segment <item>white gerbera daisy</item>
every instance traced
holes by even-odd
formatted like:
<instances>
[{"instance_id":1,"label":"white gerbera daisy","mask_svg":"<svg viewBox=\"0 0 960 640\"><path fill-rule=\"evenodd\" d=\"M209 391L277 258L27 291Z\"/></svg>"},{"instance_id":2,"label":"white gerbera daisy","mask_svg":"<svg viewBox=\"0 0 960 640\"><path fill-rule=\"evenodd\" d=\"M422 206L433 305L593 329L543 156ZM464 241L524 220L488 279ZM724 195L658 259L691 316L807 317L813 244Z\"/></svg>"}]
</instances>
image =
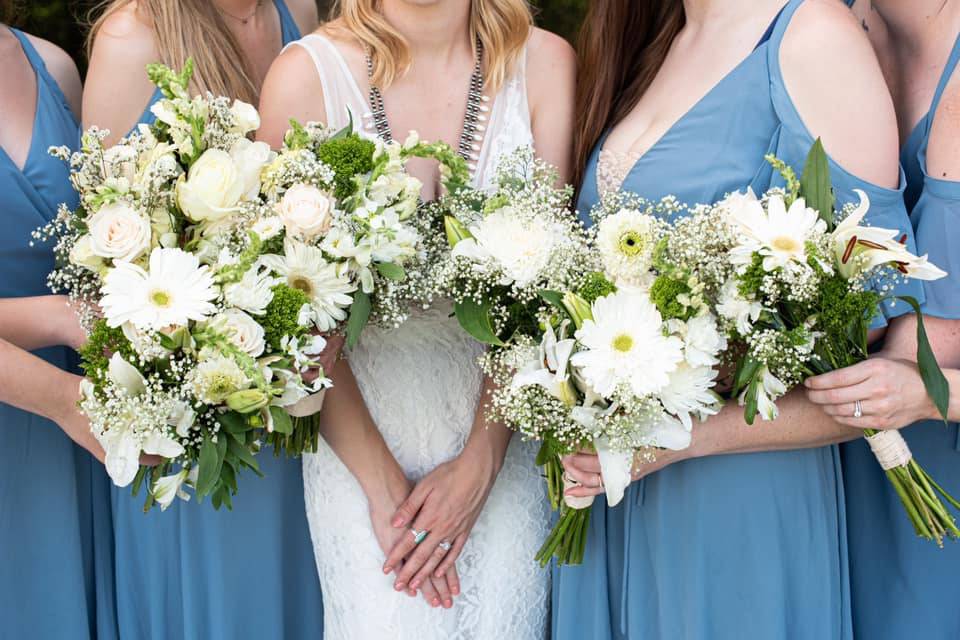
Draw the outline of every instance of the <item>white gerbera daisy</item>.
<instances>
[{"instance_id":1,"label":"white gerbera daisy","mask_svg":"<svg viewBox=\"0 0 960 640\"><path fill-rule=\"evenodd\" d=\"M267 255L262 259L272 270L284 278L288 286L303 291L310 300L313 313L313 322L320 331L328 331L334 329L338 322L345 320L347 316L346 308L354 301L350 294L357 289L345 273L338 273L337 265L326 261L320 249L287 237L285 244L285 256Z\"/></svg>"},{"instance_id":2,"label":"white gerbera daisy","mask_svg":"<svg viewBox=\"0 0 960 640\"><path fill-rule=\"evenodd\" d=\"M614 282L636 286L640 286L649 281L653 253L657 240L655 219L634 209L621 209L616 213L603 219L598 226L598 246L607 272Z\"/></svg>"},{"instance_id":3,"label":"white gerbera daisy","mask_svg":"<svg viewBox=\"0 0 960 640\"><path fill-rule=\"evenodd\" d=\"M747 198L736 199L737 206L730 211L731 219L738 228L744 242L734 250L735 257L742 263L749 263L753 253L758 252L763 256L763 266L766 272L785 267L792 263L807 264L806 243L816 236L826 234L826 223L821 220L817 211L806 206L804 199L798 197L787 210L783 196L776 194L768 197L766 211L759 200Z\"/></svg>"},{"instance_id":4,"label":"white gerbera daisy","mask_svg":"<svg viewBox=\"0 0 960 640\"><path fill-rule=\"evenodd\" d=\"M138 329L159 329L163 327L185 325L190 321L202 321L216 310L212 302L218 297L218 291L208 267L200 264L197 257L178 248L155 248L150 255L148 271L132 263L120 263L106 274L102 291L104 295L101 306L109 326L118 327L128 322Z\"/></svg>"},{"instance_id":5,"label":"white gerbera daisy","mask_svg":"<svg viewBox=\"0 0 960 640\"><path fill-rule=\"evenodd\" d=\"M684 358L682 341L676 337L664 335L662 317L645 292L627 289L622 290L598 299L593 306L593 320L586 320L575 336L585 349L572 356L571 363L580 369L584 380L599 394L610 398L618 388L624 387L638 397L658 392L669 383L669 377Z\"/></svg>"}]
</instances>

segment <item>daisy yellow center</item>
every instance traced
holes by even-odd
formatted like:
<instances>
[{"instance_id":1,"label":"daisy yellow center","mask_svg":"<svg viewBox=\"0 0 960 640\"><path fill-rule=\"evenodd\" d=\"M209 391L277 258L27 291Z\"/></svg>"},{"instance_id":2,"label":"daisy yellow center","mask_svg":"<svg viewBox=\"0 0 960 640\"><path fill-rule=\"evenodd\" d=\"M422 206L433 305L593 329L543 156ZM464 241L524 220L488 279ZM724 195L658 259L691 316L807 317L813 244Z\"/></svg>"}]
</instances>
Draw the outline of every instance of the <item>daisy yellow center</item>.
<instances>
[{"instance_id":1,"label":"daisy yellow center","mask_svg":"<svg viewBox=\"0 0 960 640\"><path fill-rule=\"evenodd\" d=\"M628 352L632 349L634 342L633 338L629 335L625 334L620 334L614 338L612 345L614 350L624 353Z\"/></svg>"},{"instance_id":2,"label":"daisy yellow center","mask_svg":"<svg viewBox=\"0 0 960 640\"><path fill-rule=\"evenodd\" d=\"M154 290L149 294L149 298L152 304L157 307L167 308L172 304L172 297L168 291L162 290Z\"/></svg>"},{"instance_id":3,"label":"daisy yellow center","mask_svg":"<svg viewBox=\"0 0 960 640\"><path fill-rule=\"evenodd\" d=\"M628 231L621 236L619 243L620 250L625 256L633 257L641 253L644 247L644 238L638 233L634 231Z\"/></svg>"},{"instance_id":4,"label":"daisy yellow center","mask_svg":"<svg viewBox=\"0 0 960 640\"><path fill-rule=\"evenodd\" d=\"M787 236L779 236L774 238L771 244L774 249L785 252L797 252L802 248L800 243L794 238Z\"/></svg>"},{"instance_id":5,"label":"daisy yellow center","mask_svg":"<svg viewBox=\"0 0 960 640\"><path fill-rule=\"evenodd\" d=\"M313 287L309 279L303 276L292 276L289 280L289 284L292 288L297 289L309 295L312 293Z\"/></svg>"}]
</instances>

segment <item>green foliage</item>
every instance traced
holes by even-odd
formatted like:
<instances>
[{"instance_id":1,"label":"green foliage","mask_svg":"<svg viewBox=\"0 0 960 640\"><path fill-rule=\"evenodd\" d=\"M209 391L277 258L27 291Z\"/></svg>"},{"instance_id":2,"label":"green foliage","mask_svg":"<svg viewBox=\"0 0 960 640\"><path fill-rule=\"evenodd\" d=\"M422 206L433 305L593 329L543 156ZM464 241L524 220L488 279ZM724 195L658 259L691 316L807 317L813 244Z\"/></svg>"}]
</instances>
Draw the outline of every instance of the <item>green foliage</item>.
<instances>
[{"instance_id":1,"label":"green foliage","mask_svg":"<svg viewBox=\"0 0 960 640\"><path fill-rule=\"evenodd\" d=\"M81 366L88 377L99 387L105 383L109 361L113 353L118 353L130 362L134 362L137 356L132 346L123 334L121 328L112 328L108 326L106 321L102 319L96 322L88 338L87 342L79 351Z\"/></svg>"},{"instance_id":2,"label":"green foliage","mask_svg":"<svg viewBox=\"0 0 960 640\"><path fill-rule=\"evenodd\" d=\"M335 197L341 201L353 195L358 189L353 177L368 173L374 168L372 157L375 150L375 145L372 141L364 139L354 133L345 137L329 140L320 145L317 151L319 159L330 167L335 172Z\"/></svg>"},{"instance_id":3,"label":"green foliage","mask_svg":"<svg viewBox=\"0 0 960 640\"><path fill-rule=\"evenodd\" d=\"M651 298L665 320L672 319L680 319L685 321L693 317L695 309L686 305L677 300L679 296L691 294L691 289L684 281L678 280L665 275L661 275L656 278L651 288Z\"/></svg>"},{"instance_id":4,"label":"green foliage","mask_svg":"<svg viewBox=\"0 0 960 640\"><path fill-rule=\"evenodd\" d=\"M616 286L611 282L600 272L589 273L584 282L577 290L578 295L591 305L598 299L616 292Z\"/></svg>"},{"instance_id":5,"label":"green foliage","mask_svg":"<svg viewBox=\"0 0 960 640\"><path fill-rule=\"evenodd\" d=\"M217 273L219 284L235 283L240 281L247 272L257 261L262 253L264 244L257 234L252 231L248 233L249 239L249 243L238 256L236 263L224 267Z\"/></svg>"},{"instance_id":6,"label":"green foliage","mask_svg":"<svg viewBox=\"0 0 960 640\"><path fill-rule=\"evenodd\" d=\"M835 198L832 186L828 157L819 137L815 142L808 154L800 181L800 195L806 200L806 205L818 211L820 218L826 222L829 230L833 230L835 226L835 217L834 212Z\"/></svg>"},{"instance_id":7,"label":"green foliage","mask_svg":"<svg viewBox=\"0 0 960 640\"><path fill-rule=\"evenodd\" d=\"M819 292L820 301L817 306L821 311L818 323L818 329L824 331L830 336L845 337L851 335L851 323L868 323L876 311L881 298L877 292L870 289L859 290L850 288L849 283L841 276L836 274L823 280Z\"/></svg>"},{"instance_id":8,"label":"green foliage","mask_svg":"<svg viewBox=\"0 0 960 640\"><path fill-rule=\"evenodd\" d=\"M763 257L756 252L752 257L752 262L741 277L738 288L740 295L747 299L752 299L756 297L761 288L766 271L763 267Z\"/></svg>"},{"instance_id":9,"label":"green foliage","mask_svg":"<svg viewBox=\"0 0 960 640\"><path fill-rule=\"evenodd\" d=\"M263 317L258 319L265 330L265 339L273 349L279 350L281 341L284 336L302 336L306 331L298 322L299 313L304 304L309 304L309 298L304 292L284 284L277 284L272 290L274 295Z\"/></svg>"}]
</instances>

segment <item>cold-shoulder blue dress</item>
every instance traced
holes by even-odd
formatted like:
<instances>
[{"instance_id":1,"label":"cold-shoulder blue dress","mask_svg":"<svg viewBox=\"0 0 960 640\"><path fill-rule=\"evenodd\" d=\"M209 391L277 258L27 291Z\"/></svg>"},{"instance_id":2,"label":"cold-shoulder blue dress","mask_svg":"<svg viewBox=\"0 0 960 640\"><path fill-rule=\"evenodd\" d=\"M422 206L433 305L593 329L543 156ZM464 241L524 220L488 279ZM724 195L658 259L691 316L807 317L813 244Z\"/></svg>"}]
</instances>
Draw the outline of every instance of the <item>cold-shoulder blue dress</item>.
<instances>
[{"instance_id":1,"label":"cold-shoulder blue dress","mask_svg":"<svg viewBox=\"0 0 960 640\"><path fill-rule=\"evenodd\" d=\"M129 488L113 490L117 567L117 608L121 640L258 640L262 639L315 640L323 635L321 594L304 506L301 461L275 456L268 446L258 459L265 478L246 473L238 477L239 490L231 510L215 511L207 499L204 503L175 501L167 511L142 512L143 496L132 498ZM283 0L274 0L282 23L284 45L301 36ZM150 123L155 120L148 106L141 121ZM150 104L162 97L157 93Z\"/></svg>"},{"instance_id":2,"label":"cold-shoulder blue dress","mask_svg":"<svg viewBox=\"0 0 960 640\"><path fill-rule=\"evenodd\" d=\"M86 451L76 446L54 422L0 403L0 639L76 640L113 637L110 490L104 468ZM31 245L31 232L54 219L60 203L76 206L76 195L69 181L68 164L47 154L50 146L78 147L80 126L62 91L26 35L11 28L36 76L36 110L28 155L22 168L0 147L0 218L4 227L0 239L0 297L11 298L49 294L45 278L54 267L52 247L44 242ZM56 367L70 369L77 363L74 354L64 347L42 349L34 353Z\"/></svg>"},{"instance_id":3,"label":"cold-shoulder blue dress","mask_svg":"<svg viewBox=\"0 0 960 640\"><path fill-rule=\"evenodd\" d=\"M960 573L960 543L947 540L944 549L917 537L898 499L865 442L855 441L841 447L846 492L855 637L876 640L911 637L941 640L960 638L960 611L955 601L957 578ZM937 87L929 111L915 128L902 149L901 160L907 177L906 202L915 230L919 252L929 254L930 260L949 273L946 278L925 284L924 314L931 317L960 320L960 183L932 176L927 172L926 153L933 121L944 92L960 61L960 41L958 37ZM941 421L922 421L901 430L918 462L952 495L960 497L960 436L957 423L946 425Z\"/></svg>"},{"instance_id":4,"label":"cold-shoulder blue dress","mask_svg":"<svg viewBox=\"0 0 960 640\"><path fill-rule=\"evenodd\" d=\"M848 640L852 637L844 492L837 446L819 448L707 457L675 463L631 485L621 504L609 510L601 498L594 505L584 565L555 570L553 637L561 640L621 638L687 640ZM779 54L782 39L802 0L789 1L754 50L664 134L627 175L623 188L653 200L672 194L687 204L715 202L727 193L751 187L758 193L783 183L763 157L770 152L800 171L813 140L784 85ZM856 178L831 160L833 182L839 203L858 201L853 189L862 189L871 197L870 224L903 230L914 244L900 190L885 189ZM597 180L598 147L590 161L578 206L583 216L599 199ZM876 325L883 325L886 315L905 311L902 305L877 315ZM743 429L773 428L761 423Z\"/></svg>"}]
</instances>

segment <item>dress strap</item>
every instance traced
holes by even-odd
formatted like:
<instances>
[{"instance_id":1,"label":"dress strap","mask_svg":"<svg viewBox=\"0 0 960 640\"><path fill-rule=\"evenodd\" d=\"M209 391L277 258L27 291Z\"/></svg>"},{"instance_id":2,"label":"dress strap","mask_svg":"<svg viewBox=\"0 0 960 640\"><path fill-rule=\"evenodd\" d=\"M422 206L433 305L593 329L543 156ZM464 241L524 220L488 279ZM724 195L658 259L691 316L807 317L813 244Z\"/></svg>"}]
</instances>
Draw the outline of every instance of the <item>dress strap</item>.
<instances>
[{"instance_id":1,"label":"dress strap","mask_svg":"<svg viewBox=\"0 0 960 640\"><path fill-rule=\"evenodd\" d=\"M49 72L43 59L26 34L12 27L8 27L10 31L18 40L26 58L36 74L38 85L38 95L43 96L42 87L46 87L53 97L72 118L76 117L58 82Z\"/></svg>"},{"instance_id":2,"label":"dress strap","mask_svg":"<svg viewBox=\"0 0 960 640\"><path fill-rule=\"evenodd\" d=\"M274 0L274 4L279 14L282 31L282 38L284 46L292 42L301 38L301 34L300 29L289 10L284 0Z\"/></svg>"},{"instance_id":3,"label":"dress strap","mask_svg":"<svg viewBox=\"0 0 960 640\"><path fill-rule=\"evenodd\" d=\"M960 60L960 35L959 33L943 71L932 100L929 112L931 114L935 114L941 99L947 87Z\"/></svg>"},{"instance_id":4,"label":"dress strap","mask_svg":"<svg viewBox=\"0 0 960 640\"><path fill-rule=\"evenodd\" d=\"M348 124L352 112L355 126L366 130L366 123L372 122L368 116L370 111L369 106L341 53L329 39L319 34L310 34L287 45L298 46L307 52L314 64L322 87L325 112L328 127L340 128ZM362 122L356 118L363 118Z\"/></svg>"},{"instance_id":5,"label":"dress strap","mask_svg":"<svg viewBox=\"0 0 960 640\"><path fill-rule=\"evenodd\" d=\"M786 5L780 9L756 45L754 50L758 49L770 39L781 16L786 8Z\"/></svg>"}]
</instances>

